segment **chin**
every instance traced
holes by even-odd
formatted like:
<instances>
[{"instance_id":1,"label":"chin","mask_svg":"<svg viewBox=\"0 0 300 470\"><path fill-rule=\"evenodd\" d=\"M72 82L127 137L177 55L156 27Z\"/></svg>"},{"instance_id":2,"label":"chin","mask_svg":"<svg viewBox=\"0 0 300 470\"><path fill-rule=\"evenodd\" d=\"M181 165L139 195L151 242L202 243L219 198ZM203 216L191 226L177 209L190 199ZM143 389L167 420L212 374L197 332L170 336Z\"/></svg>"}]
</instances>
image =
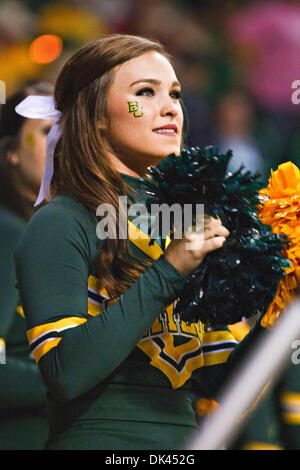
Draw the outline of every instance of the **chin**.
<instances>
[{"instance_id":1,"label":"chin","mask_svg":"<svg viewBox=\"0 0 300 470\"><path fill-rule=\"evenodd\" d=\"M173 148L164 153L164 156L161 158L165 158L171 154L180 155L180 151L181 153L180 149L176 148Z\"/></svg>"},{"instance_id":2,"label":"chin","mask_svg":"<svg viewBox=\"0 0 300 470\"><path fill-rule=\"evenodd\" d=\"M157 152L157 155L160 155L161 158L166 158L168 155L173 154L179 155L181 151L180 148L180 146L175 145L171 145L169 146L164 146L164 148L160 149L161 150Z\"/></svg>"}]
</instances>

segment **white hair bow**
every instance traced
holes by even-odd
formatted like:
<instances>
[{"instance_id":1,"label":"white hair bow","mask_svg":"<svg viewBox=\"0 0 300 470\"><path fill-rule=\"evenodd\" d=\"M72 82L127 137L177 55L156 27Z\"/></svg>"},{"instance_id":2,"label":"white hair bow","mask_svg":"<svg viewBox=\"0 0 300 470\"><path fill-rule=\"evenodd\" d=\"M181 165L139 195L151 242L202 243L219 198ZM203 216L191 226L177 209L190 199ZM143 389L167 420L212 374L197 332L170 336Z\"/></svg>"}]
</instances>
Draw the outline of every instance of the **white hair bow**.
<instances>
[{"instance_id":1,"label":"white hair bow","mask_svg":"<svg viewBox=\"0 0 300 470\"><path fill-rule=\"evenodd\" d=\"M34 205L38 205L45 199L49 201L51 199L50 186L54 170L54 154L55 148L61 136L61 130L59 122L61 112L55 108L55 104L53 96L44 96L32 95L27 97L15 107L15 111L20 115L27 118L37 119L54 120L54 122L48 134L46 142L46 152L44 172L38 197Z\"/></svg>"}]
</instances>

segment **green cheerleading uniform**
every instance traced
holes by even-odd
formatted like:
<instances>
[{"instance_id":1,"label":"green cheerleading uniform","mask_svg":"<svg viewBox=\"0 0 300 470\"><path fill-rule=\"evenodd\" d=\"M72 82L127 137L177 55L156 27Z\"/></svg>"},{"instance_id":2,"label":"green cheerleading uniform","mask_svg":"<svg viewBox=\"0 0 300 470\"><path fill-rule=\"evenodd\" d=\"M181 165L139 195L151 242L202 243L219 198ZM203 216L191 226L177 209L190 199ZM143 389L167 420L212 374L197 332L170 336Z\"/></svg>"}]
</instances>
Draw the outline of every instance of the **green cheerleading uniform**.
<instances>
[{"instance_id":1,"label":"green cheerleading uniform","mask_svg":"<svg viewBox=\"0 0 300 470\"><path fill-rule=\"evenodd\" d=\"M276 381L265 394L251 414L236 441L234 448L244 450L300 450L300 375L299 364L290 362L284 371Z\"/></svg>"},{"instance_id":2,"label":"green cheerleading uniform","mask_svg":"<svg viewBox=\"0 0 300 470\"><path fill-rule=\"evenodd\" d=\"M48 409L50 432L46 449L135 449L183 449L198 425L190 396L192 386L195 382L200 392L212 395L226 373L228 360L237 343L227 327L208 332L200 322L189 324L182 321L173 313L173 304L187 280L163 256L166 240L159 238L150 244L149 234L141 231L132 217L127 221L130 248L133 254L152 261L151 265L117 301L111 302L96 277L95 262L103 241L97 237L96 230L98 220L88 209L68 193L56 197L33 216L17 249L16 266L19 287L28 328L27 337L48 392ZM125 182L137 192L133 202L145 203L147 197L144 179L122 175Z\"/></svg>"},{"instance_id":3,"label":"green cheerleading uniform","mask_svg":"<svg viewBox=\"0 0 300 470\"><path fill-rule=\"evenodd\" d=\"M244 424L237 434L231 448L234 450L300 450L300 386L299 351L297 350L291 356L290 361L286 364L284 369L272 384L268 386L256 404L250 412ZM237 338L241 339L250 327L244 323L236 325L231 329Z\"/></svg>"},{"instance_id":4,"label":"green cheerleading uniform","mask_svg":"<svg viewBox=\"0 0 300 470\"><path fill-rule=\"evenodd\" d=\"M21 219L3 206L0 206L0 340L1 353L0 368L0 450L31 450L42 449L47 438L48 428L45 416L46 391L41 379L39 371L31 354L26 335L26 326L23 313L19 301L19 295L16 285L16 280L14 264L14 250L26 227L26 223Z\"/></svg>"},{"instance_id":5,"label":"green cheerleading uniform","mask_svg":"<svg viewBox=\"0 0 300 470\"><path fill-rule=\"evenodd\" d=\"M280 431L280 440L284 449L289 450L300 450L300 378L299 361L298 358L296 363L291 362L285 372L281 376L275 391L276 400L279 409Z\"/></svg>"}]
</instances>

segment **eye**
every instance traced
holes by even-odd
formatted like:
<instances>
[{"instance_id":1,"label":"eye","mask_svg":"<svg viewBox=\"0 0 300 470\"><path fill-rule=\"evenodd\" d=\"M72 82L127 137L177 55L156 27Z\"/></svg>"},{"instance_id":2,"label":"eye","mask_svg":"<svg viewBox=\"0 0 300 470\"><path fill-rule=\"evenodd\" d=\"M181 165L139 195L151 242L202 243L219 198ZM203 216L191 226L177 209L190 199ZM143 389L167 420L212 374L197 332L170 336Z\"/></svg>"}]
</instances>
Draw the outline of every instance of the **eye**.
<instances>
[{"instance_id":1,"label":"eye","mask_svg":"<svg viewBox=\"0 0 300 470\"><path fill-rule=\"evenodd\" d=\"M137 91L136 96L154 96L154 90L152 88L148 87L144 88L140 89L142 90Z\"/></svg>"},{"instance_id":2,"label":"eye","mask_svg":"<svg viewBox=\"0 0 300 470\"><path fill-rule=\"evenodd\" d=\"M41 129L42 134L47 136L50 131L51 127L52 126L47 126Z\"/></svg>"},{"instance_id":3,"label":"eye","mask_svg":"<svg viewBox=\"0 0 300 470\"><path fill-rule=\"evenodd\" d=\"M173 90L170 94L170 95L173 99L177 99L177 100L181 98L181 91L177 90Z\"/></svg>"}]
</instances>

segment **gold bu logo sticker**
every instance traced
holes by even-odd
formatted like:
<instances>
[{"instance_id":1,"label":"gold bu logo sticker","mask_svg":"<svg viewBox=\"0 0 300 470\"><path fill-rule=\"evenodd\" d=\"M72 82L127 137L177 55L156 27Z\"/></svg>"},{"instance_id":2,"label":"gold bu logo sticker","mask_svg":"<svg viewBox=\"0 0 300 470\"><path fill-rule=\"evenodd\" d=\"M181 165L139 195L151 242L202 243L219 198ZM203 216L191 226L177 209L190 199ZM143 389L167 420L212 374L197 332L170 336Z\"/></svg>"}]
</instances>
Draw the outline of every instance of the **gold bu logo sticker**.
<instances>
[{"instance_id":1,"label":"gold bu logo sticker","mask_svg":"<svg viewBox=\"0 0 300 470\"><path fill-rule=\"evenodd\" d=\"M133 115L135 118L143 116L143 107L139 105L137 101L127 101L128 107L128 112L133 114Z\"/></svg>"}]
</instances>

